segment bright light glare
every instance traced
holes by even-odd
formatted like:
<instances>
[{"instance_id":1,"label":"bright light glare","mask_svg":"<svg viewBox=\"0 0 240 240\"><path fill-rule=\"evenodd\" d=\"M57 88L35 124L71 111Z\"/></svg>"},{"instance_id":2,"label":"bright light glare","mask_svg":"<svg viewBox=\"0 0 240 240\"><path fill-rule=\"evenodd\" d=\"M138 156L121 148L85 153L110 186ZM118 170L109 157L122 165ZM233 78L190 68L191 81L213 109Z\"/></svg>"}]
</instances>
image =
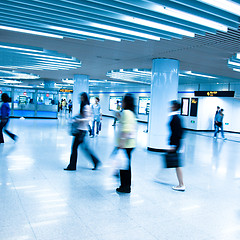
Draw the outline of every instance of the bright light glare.
<instances>
[{"instance_id":1,"label":"bright light glare","mask_svg":"<svg viewBox=\"0 0 240 240\"><path fill-rule=\"evenodd\" d=\"M235 71L240 72L240 69L234 68L232 69Z\"/></svg>"},{"instance_id":2,"label":"bright light glare","mask_svg":"<svg viewBox=\"0 0 240 240\"><path fill-rule=\"evenodd\" d=\"M0 25L0 29L6 30L19 32L31 34L36 35L44 36L48 37L57 38L63 39L63 36L53 34L40 32L36 31L29 30L17 28L4 26L2 25Z\"/></svg>"},{"instance_id":3,"label":"bright light glare","mask_svg":"<svg viewBox=\"0 0 240 240\"><path fill-rule=\"evenodd\" d=\"M61 27L53 26L49 26L50 29L52 29L65 32L73 33L83 35L89 36L93 37L98 38L109 40L116 41L120 42L121 40L120 38L112 37L100 34L94 33L83 31L72 29Z\"/></svg>"},{"instance_id":4,"label":"bright light glare","mask_svg":"<svg viewBox=\"0 0 240 240\"><path fill-rule=\"evenodd\" d=\"M230 60L228 60L228 64L235 65L236 66L240 66L240 63L234 62Z\"/></svg>"},{"instance_id":5,"label":"bright light glare","mask_svg":"<svg viewBox=\"0 0 240 240\"><path fill-rule=\"evenodd\" d=\"M94 27L107 30L112 31L118 32L130 35L132 35L148 39L155 40L159 41L160 39L161 38L153 35L152 35L138 32L126 29L110 26L102 24L95 23L91 23L91 26Z\"/></svg>"},{"instance_id":6,"label":"bright light glare","mask_svg":"<svg viewBox=\"0 0 240 240\"><path fill-rule=\"evenodd\" d=\"M216 79L217 77L206 75L201 74L193 73L190 71L186 71L186 74L197 76L202 77Z\"/></svg>"},{"instance_id":7,"label":"bright light glare","mask_svg":"<svg viewBox=\"0 0 240 240\"><path fill-rule=\"evenodd\" d=\"M3 78L4 83L12 84L16 84L19 83L19 84L23 82L22 81L12 80L4 80Z\"/></svg>"},{"instance_id":8,"label":"bright light glare","mask_svg":"<svg viewBox=\"0 0 240 240\"><path fill-rule=\"evenodd\" d=\"M174 17L178 18L195 23L222 31L227 32L228 29L227 26L211 20L201 17L191 14L181 11L166 7L162 6L157 5L159 4L154 4L154 7L153 5L152 10L168 15Z\"/></svg>"},{"instance_id":9,"label":"bright light glare","mask_svg":"<svg viewBox=\"0 0 240 240\"><path fill-rule=\"evenodd\" d=\"M236 58L240 59L240 53L237 53L236 56Z\"/></svg>"},{"instance_id":10,"label":"bright light glare","mask_svg":"<svg viewBox=\"0 0 240 240\"><path fill-rule=\"evenodd\" d=\"M128 17L124 17L123 20L126 21L133 23L142 25L158 29L165 31L171 32L182 35L192 37L193 37L196 35L192 32L188 31L173 27L167 25L161 24L146 20L138 18L130 17L126 16Z\"/></svg>"},{"instance_id":11,"label":"bright light glare","mask_svg":"<svg viewBox=\"0 0 240 240\"><path fill-rule=\"evenodd\" d=\"M219 8L223 10L234 14L240 16L240 4L237 3L229 0L197 0L200 1L209 5L211 5L215 7Z\"/></svg>"},{"instance_id":12,"label":"bright light glare","mask_svg":"<svg viewBox=\"0 0 240 240\"><path fill-rule=\"evenodd\" d=\"M62 82L70 84L74 84L74 80L68 79L62 79Z\"/></svg>"},{"instance_id":13,"label":"bright light glare","mask_svg":"<svg viewBox=\"0 0 240 240\"><path fill-rule=\"evenodd\" d=\"M0 48L9 49L16 50L25 51L32 52L36 52L41 53L42 51L31 49L16 47L8 46L4 45L0 45Z\"/></svg>"}]
</instances>

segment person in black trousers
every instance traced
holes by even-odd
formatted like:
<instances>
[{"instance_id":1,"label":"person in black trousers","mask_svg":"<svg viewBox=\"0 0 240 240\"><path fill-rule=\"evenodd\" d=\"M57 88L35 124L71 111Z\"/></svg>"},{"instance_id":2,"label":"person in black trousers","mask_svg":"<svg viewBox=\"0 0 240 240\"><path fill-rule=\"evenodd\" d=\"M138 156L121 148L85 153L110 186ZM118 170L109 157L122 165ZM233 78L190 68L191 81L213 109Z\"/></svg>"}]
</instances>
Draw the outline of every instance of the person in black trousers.
<instances>
[{"instance_id":1,"label":"person in black trousers","mask_svg":"<svg viewBox=\"0 0 240 240\"><path fill-rule=\"evenodd\" d=\"M83 92L81 95L81 102L80 113L79 117L75 118L75 120L78 124L78 132L74 137L72 146L72 150L69 165L64 170L72 171L76 170L78 146L81 144L83 147L83 149L91 159L93 163L94 167L92 170L96 170L100 164L101 163L97 157L95 155L89 148L85 140L86 134L87 136L89 122L91 119L91 112L89 103L89 99L87 93Z\"/></svg>"},{"instance_id":2,"label":"person in black trousers","mask_svg":"<svg viewBox=\"0 0 240 240\"><path fill-rule=\"evenodd\" d=\"M171 147L171 148L170 152L175 153L177 153L179 150L181 146L181 141L183 137L183 129L180 117L178 113L178 112L181 107L180 103L179 103L176 101L172 101L171 104L171 119L169 124L170 126L170 130L171 132L169 140L169 144ZM181 191L185 191L185 187L183 181L183 176L182 172L181 165L179 158L178 157L179 164L178 162L178 167L176 168L176 172L179 183L179 185L174 187L173 186L173 190Z\"/></svg>"},{"instance_id":3,"label":"person in black trousers","mask_svg":"<svg viewBox=\"0 0 240 240\"><path fill-rule=\"evenodd\" d=\"M0 144L3 143L4 143L3 132L4 131L9 137L15 141L17 140L17 136L6 129L7 125L8 125L9 121L10 110L9 103L8 103L10 100L9 96L5 93L3 93L1 97L3 102L2 106L1 107L1 114L0 131Z\"/></svg>"},{"instance_id":4,"label":"person in black trousers","mask_svg":"<svg viewBox=\"0 0 240 240\"><path fill-rule=\"evenodd\" d=\"M119 193L130 193L131 191L131 158L132 152L136 146L136 124L135 109L134 98L132 94L126 94L122 102L123 112L122 112L119 124L119 128L118 149L123 149L126 154L128 159L128 163L125 169L121 169L120 172L120 180L121 184L119 188L115 189Z\"/></svg>"}]
</instances>

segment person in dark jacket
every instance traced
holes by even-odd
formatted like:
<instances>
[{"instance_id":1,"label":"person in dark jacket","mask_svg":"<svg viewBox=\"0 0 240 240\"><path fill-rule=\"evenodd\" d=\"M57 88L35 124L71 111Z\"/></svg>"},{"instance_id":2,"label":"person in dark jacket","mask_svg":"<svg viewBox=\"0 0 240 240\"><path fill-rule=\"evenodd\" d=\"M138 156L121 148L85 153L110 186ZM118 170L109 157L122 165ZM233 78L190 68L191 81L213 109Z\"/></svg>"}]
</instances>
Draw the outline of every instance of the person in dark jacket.
<instances>
[{"instance_id":1,"label":"person in dark jacket","mask_svg":"<svg viewBox=\"0 0 240 240\"><path fill-rule=\"evenodd\" d=\"M17 136L6 129L8 122L9 124L9 120L10 110L9 103L8 103L10 100L9 96L5 93L3 93L1 97L3 102L1 106L0 112L1 114L0 131L0 144L3 143L4 143L3 132L4 131L9 137L15 141L17 140Z\"/></svg>"},{"instance_id":2,"label":"person in dark jacket","mask_svg":"<svg viewBox=\"0 0 240 240\"><path fill-rule=\"evenodd\" d=\"M171 147L171 148L170 152L177 153L179 150L181 146L181 141L183 137L183 129L180 117L178 113L179 110L181 106L177 101L172 101L171 104L171 119L169 124L171 133L170 135L169 144ZM173 187L173 190L181 191L185 191L185 187L183 181L183 177L180 160L179 162L179 167L176 168L176 172L179 183L179 185Z\"/></svg>"}]
</instances>

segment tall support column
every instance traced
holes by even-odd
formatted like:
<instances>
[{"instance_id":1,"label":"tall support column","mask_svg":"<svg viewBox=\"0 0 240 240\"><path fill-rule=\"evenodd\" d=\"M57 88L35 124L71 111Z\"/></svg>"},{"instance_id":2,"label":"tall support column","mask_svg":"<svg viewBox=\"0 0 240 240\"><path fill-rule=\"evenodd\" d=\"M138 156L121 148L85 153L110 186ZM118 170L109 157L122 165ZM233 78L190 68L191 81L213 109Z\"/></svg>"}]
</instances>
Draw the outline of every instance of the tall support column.
<instances>
[{"instance_id":1,"label":"tall support column","mask_svg":"<svg viewBox=\"0 0 240 240\"><path fill-rule=\"evenodd\" d=\"M170 106L169 102L177 99L178 95L179 66L179 61L172 59L153 59L152 74L151 99L149 125L149 130L148 149L156 151L166 149L168 145L169 129L168 123L169 119L169 111Z\"/></svg>"},{"instance_id":2,"label":"tall support column","mask_svg":"<svg viewBox=\"0 0 240 240\"><path fill-rule=\"evenodd\" d=\"M72 99L73 105L73 116L79 114L80 110L80 98L79 94L83 92L89 93L89 76L85 75L74 75L74 79L73 94L73 101Z\"/></svg>"}]
</instances>

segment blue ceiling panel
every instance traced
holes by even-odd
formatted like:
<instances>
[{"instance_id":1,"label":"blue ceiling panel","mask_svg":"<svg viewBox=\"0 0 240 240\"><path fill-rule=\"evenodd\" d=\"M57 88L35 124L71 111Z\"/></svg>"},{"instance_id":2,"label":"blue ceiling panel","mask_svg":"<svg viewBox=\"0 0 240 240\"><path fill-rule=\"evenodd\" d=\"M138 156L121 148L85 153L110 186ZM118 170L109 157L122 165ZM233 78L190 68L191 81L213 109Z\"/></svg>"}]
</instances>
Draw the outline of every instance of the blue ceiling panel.
<instances>
[{"instance_id":1,"label":"blue ceiling panel","mask_svg":"<svg viewBox=\"0 0 240 240\"><path fill-rule=\"evenodd\" d=\"M127 40L129 41L140 40L144 41L149 40L159 41L161 39L182 38L183 36L192 37L196 34L203 35L206 33L215 33L219 31L227 32L229 28L234 29L238 29L239 23L239 16L229 11L208 4L203 1L177 0L164 0L160 1L154 0L80 0L50 0L46 1L42 0L7 0L0 2L0 16L1 24L0 29L15 31L20 28L22 32L28 29L28 33L35 34L31 31L38 31L43 33L54 34L57 38L61 38L65 37L70 38L83 39L109 40L116 41Z\"/></svg>"}]
</instances>

